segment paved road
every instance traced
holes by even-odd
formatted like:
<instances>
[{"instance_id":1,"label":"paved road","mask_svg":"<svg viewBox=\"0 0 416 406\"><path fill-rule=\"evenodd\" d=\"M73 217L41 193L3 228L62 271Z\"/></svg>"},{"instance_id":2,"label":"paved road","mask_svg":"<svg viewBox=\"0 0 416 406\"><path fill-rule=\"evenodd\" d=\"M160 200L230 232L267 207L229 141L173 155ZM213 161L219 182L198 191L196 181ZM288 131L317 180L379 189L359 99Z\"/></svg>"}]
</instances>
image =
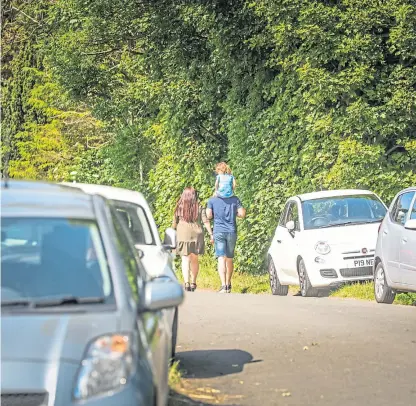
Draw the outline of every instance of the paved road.
<instances>
[{"instance_id":1,"label":"paved road","mask_svg":"<svg viewBox=\"0 0 416 406\"><path fill-rule=\"evenodd\" d=\"M380 305L368 302L328 298L274 297L270 295L222 295L215 293L198 291L188 294L180 314L180 321L178 357L187 373L185 383L188 393L205 403L192 404L214 404L218 402L225 404L257 406L280 405L383 406L416 405L416 307L408 307Z\"/></svg>"}]
</instances>

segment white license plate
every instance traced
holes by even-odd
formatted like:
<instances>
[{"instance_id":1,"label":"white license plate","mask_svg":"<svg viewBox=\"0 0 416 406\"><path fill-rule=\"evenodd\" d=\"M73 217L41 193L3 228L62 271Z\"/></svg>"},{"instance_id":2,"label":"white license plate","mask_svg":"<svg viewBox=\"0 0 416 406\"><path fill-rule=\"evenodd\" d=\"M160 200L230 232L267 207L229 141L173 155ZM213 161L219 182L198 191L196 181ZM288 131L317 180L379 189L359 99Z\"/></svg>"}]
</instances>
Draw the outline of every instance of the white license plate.
<instances>
[{"instance_id":1,"label":"white license plate","mask_svg":"<svg viewBox=\"0 0 416 406\"><path fill-rule=\"evenodd\" d=\"M350 261L350 267L354 268L363 267L373 266L374 264L374 258L364 258L362 259L354 259Z\"/></svg>"}]
</instances>

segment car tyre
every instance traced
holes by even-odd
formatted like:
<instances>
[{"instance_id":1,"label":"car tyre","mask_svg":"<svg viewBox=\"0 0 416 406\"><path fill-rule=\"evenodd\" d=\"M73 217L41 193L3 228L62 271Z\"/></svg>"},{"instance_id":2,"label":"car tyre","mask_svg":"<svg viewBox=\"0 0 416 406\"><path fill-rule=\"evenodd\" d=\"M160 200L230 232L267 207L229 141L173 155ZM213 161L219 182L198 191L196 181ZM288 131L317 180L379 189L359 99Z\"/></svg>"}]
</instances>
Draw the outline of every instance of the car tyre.
<instances>
[{"instance_id":1,"label":"car tyre","mask_svg":"<svg viewBox=\"0 0 416 406\"><path fill-rule=\"evenodd\" d=\"M271 291L273 295L285 296L289 293L288 292L289 287L286 285L281 285L280 281L277 275L276 269L272 258L270 256L269 261L268 268L269 272L270 282Z\"/></svg>"},{"instance_id":2,"label":"car tyre","mask_svg":"<svg viewBox=\"0 0 416 406\"><path fill-rule=\"evenodd\" d=\"M178 309L176 309L172 326L172 343L171 362L173 362L174 361L176 354L177 334L178 332Z\"/></svg>"},{"instance_id":3,"label":"car tyre","mask_svg":"<svg viewBox=\"0 0 416 406\"><path fill-rule=\"evenodd\" d=\"M310 281L306 268L303 258L299 262L298 268L299 276L299 280L301 295L304 297L315 297L319 296L319 290L313 287Z\"/></svg>"},{"instance_id":4,"label":"car tyre","mask_svg":"<svg viewBox=\"0 0 416 406\"><path fill-rule=\"evenodd\" d=\"M392 289L388 286L383 265L382 262L379 262L376 268L374 275L374 290L375 298L378 303L392 304L395 298L396 294Z\"/></svg>"}]
</instances>

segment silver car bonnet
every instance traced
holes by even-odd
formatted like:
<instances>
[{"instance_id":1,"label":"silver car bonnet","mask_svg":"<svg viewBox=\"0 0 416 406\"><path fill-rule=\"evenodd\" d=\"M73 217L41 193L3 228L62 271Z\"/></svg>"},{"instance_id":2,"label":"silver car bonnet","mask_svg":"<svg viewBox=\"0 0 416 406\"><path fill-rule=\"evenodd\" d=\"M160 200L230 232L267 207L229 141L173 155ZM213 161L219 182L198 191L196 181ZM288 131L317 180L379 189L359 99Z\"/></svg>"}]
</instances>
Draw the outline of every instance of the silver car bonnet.
<instances>
[{"instance_id":1,"label":"silver car bonnet","mask_svg":"<svg viewBox=\"0 0 416 406\"><path fill-rule=\"evenodd\" d=\"M63 361L79 364L82 359L88 345L96 337L109 333L119 332L119 318L115 311L81 313L77 312L67 313L60 312L55 314L38 312L23 313L3 312L2 317L1 344L2 362L26 361L52 363Z\"/></svg>"}]
</instances>

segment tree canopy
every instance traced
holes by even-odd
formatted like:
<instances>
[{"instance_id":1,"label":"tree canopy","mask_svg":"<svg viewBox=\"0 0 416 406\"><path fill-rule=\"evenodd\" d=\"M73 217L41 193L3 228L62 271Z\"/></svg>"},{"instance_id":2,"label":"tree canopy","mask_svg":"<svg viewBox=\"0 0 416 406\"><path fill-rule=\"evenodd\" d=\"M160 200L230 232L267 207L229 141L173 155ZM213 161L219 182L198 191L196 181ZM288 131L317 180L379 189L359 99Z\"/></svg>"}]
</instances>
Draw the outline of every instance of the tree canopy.
<instances>
[{"instance_id":1,"label":"tree canopy","mask_svg":"<svg viewBox=\"0 0 416 406\"><path fill-rule=\"evenodd\" d=\"M205 201L213 192L215 162L227 159L238 182L237 193L248 210L247 221L241 222L237 260L240 271L260 272L268 245L285 200L295 194L327 188L368 188L379 193L387 204L397 191L416 182L416 3L412 0L333 0L229 1L73 0L39 1L9 0L3 34L6 50L3 106L7 159L4 164L10 175L61 180L70 178L143 190L152 202L158 225L169 226L175 202L184 186L193 185Z\"/></svg>"}]
</instances>

